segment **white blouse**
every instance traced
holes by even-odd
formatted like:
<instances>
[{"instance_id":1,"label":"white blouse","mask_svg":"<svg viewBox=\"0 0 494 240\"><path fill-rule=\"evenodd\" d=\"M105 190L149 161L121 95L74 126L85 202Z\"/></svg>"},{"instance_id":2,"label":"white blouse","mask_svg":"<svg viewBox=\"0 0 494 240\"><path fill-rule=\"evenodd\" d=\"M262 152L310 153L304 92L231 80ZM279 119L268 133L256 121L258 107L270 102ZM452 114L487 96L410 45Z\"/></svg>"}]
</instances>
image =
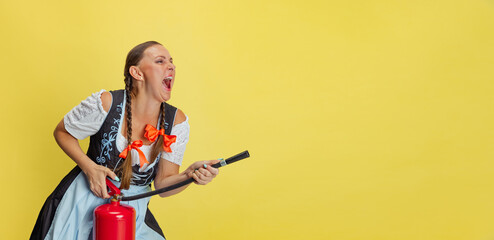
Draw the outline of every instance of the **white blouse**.
<instances>
[{"instance_id":1,"label":"white blouse","mask_svg":"<svg viewBox=\"0 0 494 240\"><path fill-rule=\"evenodd\" d=\"M66 130L73 136L78 139L83 139L97 133L103 124L108 113L103 109L101 98L101 94L107 90L100 90L99 92L94 93L83 101L64 116L64 125ZM188 118L186 115L186 120L172 127L171 135L177 135L176 142L171 144L171 153L163 151L161 153L161 158L181 166L187 142L188 142L190 126L189 127ZM123 151L127 146L127 140L121 133L121 128L119 128L116 140L116 144L118 152ZM153 144L149 145L143 145L140 149L149 161L149 157ZM131 151L133 161L132 162L133 165L139 165L139 154L134 148ZM122 123L123 117L125 114L125 108L123 108L120 123ZM148 164L144 164L140 170L146 169Z\"/></svg>"}]
</instances>

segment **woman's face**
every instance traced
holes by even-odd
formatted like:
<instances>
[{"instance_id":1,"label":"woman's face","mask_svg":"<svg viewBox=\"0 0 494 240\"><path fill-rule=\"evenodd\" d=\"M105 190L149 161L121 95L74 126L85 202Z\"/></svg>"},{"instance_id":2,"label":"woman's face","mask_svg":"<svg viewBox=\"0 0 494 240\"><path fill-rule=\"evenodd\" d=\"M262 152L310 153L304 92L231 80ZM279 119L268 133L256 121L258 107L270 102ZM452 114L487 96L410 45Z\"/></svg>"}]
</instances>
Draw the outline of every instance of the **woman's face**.
<instances>
[{"instance_id":1,"label":"woman's face","mask_svg":"<svg viewBox=\"0 0 494 240\"><path fill-rule=\"evenodd\" d=\"M153 45L145 50L142 58L137 67L141 70L144 80L144 86L148 92L162 102L170 100L171 90L173 86L175 77L175 65L173 64L173 60L166 48L161 45Z\"/></svg>"}]
</instances>

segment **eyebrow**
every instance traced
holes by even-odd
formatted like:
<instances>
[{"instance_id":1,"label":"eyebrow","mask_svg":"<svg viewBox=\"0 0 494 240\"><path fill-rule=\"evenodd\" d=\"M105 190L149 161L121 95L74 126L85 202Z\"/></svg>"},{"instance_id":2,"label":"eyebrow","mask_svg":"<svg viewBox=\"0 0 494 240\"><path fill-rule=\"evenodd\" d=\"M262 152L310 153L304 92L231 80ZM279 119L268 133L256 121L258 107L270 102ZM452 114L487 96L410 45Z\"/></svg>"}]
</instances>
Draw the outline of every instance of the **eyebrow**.
<instances>
[{"instance_id":1,"label":"eyebrow","mask_svg":"<svg viewBox=\"0 0 494 240\"><path fill-rule=\"evenodd\" d=\"M160 55L155 58L161 57L165 59L167 59L165 56ZM172 58L169 59L171 61L174 59Z\"/></svg>"}]
</instances>

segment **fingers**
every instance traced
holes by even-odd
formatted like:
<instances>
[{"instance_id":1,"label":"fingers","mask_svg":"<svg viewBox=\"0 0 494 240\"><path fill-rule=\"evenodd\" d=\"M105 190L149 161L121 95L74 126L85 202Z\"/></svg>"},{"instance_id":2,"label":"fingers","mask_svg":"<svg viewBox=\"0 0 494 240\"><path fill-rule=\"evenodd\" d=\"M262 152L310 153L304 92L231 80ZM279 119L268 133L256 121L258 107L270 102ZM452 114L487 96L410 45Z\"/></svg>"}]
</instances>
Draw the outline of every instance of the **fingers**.
<instances>
[{"instance_id":1,"label":"fingers","mask_svg":"<svg viewBox=\"0 0 494 240\"><path fill-rule=\"evenodd\" d=\"M212 180L219 172L219 170L208 165L204 164L203 167L197 169L192 172L192 176L196 182L196 183L200 185L204 185L212 181Z\"/></svg>"},{"instance_id":2,"label":"fingers","mask_svg":"<svg viewBox=\"0 0 494 240\"><path fill-rule=\"evenodd\" d=\"M103 183L100 187L102 188L100 188L102 192L102 198L106 199L111 197L108 193L108 189L106 183L106 178L105 180L104 178ZM105 174L106 174L105 178L107 176L116 181L120 181L120 180L115 173L108 168L105 167Z\"/></svg>"},{"instance_id":3,"label":"fingers","mask_svg":"<svg viewBox=\"0 0 494 240\"><path fill-rule=\"evenodd\" d=\"M199 176L204 177L210 177L213 175L206 169L208 168L200 168L198 169L197 170L198 174L199 172ZM205 165L208 167L211 167L209 166Z\"/></svg>"},{"instance_id":4,"label":"fingers","mask_svg":"<svg viewBox=\"0 0 494 240\"><path fill-rule=\"evenodd\" d=\"M92 193L96 196L101 198L100 193L100 192L96 190L92 185L90 188L90 189Z\"/></svg>"},{"instance_id":5,"label":"fingers","mask_svg":"<svg viewBox=\"0 0 494 240\"><path fill-rule=\"evenodd\" d=\"M217 159L215 160L199 161L194 163L188 167L188 168L185 172L188 176L194 179L196 184L203 185L204 185L212 181L212 179L216 177L219 173L219 169L210 166L217 163L221 160Z\"/></svg>"},{"instance_id":6,"label":"fingers","mask_svg":"<svg viewBox=\"0 0 494 240\"><path fill-rule=\"evenodd\" d=\"M208 165L206 169L208 170L210 174L214 177L218 174L219 174L219 170L218 168L214 168Z\"/></svg>"},{"instance_id":7,"label":"fingers","mask_svg":"<svg viewBox=\"0 0 494 240\"><path fill-rule=\"evenodd\" d=\"M219 162L223 159L217 159L215 160L211 160L199 161L195 162L188 167L186 171L187 172L193 171L200 168L207 168L207 166L210 166Z\"/></svg>"},{"instance_id":8,"label":"fingers","mask_svg":"<svg viewBox=\"0 0 494 240\"><path fill-rule=\"evenodd\" d=\"M110 169L106 168L106 175L110 177L112 179L119 182L120 180L116 174L112 171Z\"/></svg>"},{"instance_id":9,"label":"fingers","mask_svg":"<svg viewBox=\"0 0 494 240\"><path fill-rule=\"evenodd\" d=\"M109 169L103 166L98 166L95 170L95 171L89 174L88 173L88 177L90 188L90 189L93 193L97 197L105 199L110 198L110 195L108 193L106 182L106 177L109 177L117 181L119 181L119 180L115 173Z\"/></svg>"},{"instance_id":10,"label":"fingers","mask_svg":"<svg viewBox=\"0 0 494 240\"><path fill-rule=\"evenodd\" d=\"M205 185L207 182L206 181L202 179L202 173L201 175L198 171L194 171L193 173L192 171L192 176L194 179L196 184L203 185Z\"/></svg>"},{"instance_id":11,"label":"fingers","mask_svg":"<svg viewBox=\"0 0 494 240\"><path fill-rule=\"evenodd\" d=\"M102 185L91 184L91 186L90 188L94 195L100 198L106 199L110 197L107 191L106 184L104 186Z\"/></svg>"},{"instance_id":12,"label":"fingers","mask_svg":"<svg viewBox=\"0 0 494 240\"><path fill-rule=\"evenodd\" d=\"M213 160L206 161L207 163L205 164L209 165L212 165L217 163L221 161L219 160L224 160L222 159L217 159Z\"/></svg>"},{"instance_id":13,"label":"fingers","mask_svg":"<svg viewBox=\"0 0 494 240\"><path fill-rule=\"evenodd\" d=\"M210 182L211 182L214 177L210 176L208 177L206 176L198 170L192 173L192 175L196 183L197 184L201 185L205 185Z\"/></svg>"},{"instance_id":14,"label":"fingers","mask_svg":"<svg viewBox=\"0 0 494 240\"><path fill-rule=\"evenodd\" d=\"M107 191L106 184L105 186L102 190L102 194L101 192L102 196L102 198L106 199L109 198L110 198L110 196Z\"/></svg>"}]
</instances>

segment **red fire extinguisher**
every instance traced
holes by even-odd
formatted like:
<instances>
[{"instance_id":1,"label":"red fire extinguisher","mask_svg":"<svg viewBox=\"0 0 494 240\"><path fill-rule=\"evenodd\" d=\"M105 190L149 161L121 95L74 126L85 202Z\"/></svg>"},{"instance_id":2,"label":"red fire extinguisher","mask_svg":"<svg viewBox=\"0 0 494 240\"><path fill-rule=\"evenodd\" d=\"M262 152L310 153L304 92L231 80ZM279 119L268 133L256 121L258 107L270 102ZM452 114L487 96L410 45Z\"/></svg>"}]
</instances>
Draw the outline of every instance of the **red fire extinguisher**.
<instances>
[{"instance_id":1,"label":"red fire extinguisher","mask_svg":"<svg viewBox=\"0 0 494 240\"><path fill-rule=\"evenodd\" d=\"M135 236L136 214L135 209L128 205L120 204L120 200L126 201L130 201L152 196L158 194L165 192L170 191L193 182L194 178L190 178L181 182L159 189L145 193L132 196L123 197L119 189L108 179L106 179L106 183L110 190L109 195L112 196L111 203L102 205L98 207L94 210L93 236L93 240L135 240ZM249 151L245 151L215 164L211 165L211 167L218 168L222 167L250 156Z\"/></svg>"},{"instance_id":2,"label":"red fire extinguisher","mask_svg":"<svg viewBox=\"0 0 494 240\"><path fill-rule=\"evenodd\" d=\"M135 209L128 205L120 204L121 192L110 180L106 179L106 183L110 190L109 195L112 196L111 203L102 205L98 207L94 210L93 233L93 240L134 240L135 236L136 214Z\"/></svg>"}]
</instances>

